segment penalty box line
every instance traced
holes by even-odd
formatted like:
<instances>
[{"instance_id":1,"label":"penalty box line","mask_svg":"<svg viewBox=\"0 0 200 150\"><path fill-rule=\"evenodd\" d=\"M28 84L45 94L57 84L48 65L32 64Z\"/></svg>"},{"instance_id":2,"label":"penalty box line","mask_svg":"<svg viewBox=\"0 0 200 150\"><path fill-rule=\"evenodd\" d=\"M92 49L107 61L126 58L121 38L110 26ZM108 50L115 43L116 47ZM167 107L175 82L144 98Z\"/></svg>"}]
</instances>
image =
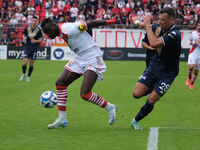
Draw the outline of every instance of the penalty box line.
<instances>
[{"instance_id":1,"label":"penalty box line","mask_svg":"<svg viewBox=\"0 0 200 150\"><path fill-rule=\"evenodd\" d=\"M147 150L158 150L158 140L159 130L160 128L167 129L177 129L192 130L200 130L200 128L195 128L179 127L150 127L150 129L148 139Z\"/></svg>"}]
</instances>

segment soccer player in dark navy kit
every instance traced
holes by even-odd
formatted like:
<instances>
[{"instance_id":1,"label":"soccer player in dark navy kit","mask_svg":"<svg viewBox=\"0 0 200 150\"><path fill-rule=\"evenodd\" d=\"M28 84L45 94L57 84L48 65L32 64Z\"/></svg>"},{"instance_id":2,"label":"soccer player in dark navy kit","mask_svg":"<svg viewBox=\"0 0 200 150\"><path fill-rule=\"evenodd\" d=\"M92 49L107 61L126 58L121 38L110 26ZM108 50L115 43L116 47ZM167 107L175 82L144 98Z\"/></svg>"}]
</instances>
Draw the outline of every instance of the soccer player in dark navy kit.
<instances>
[{"instance_id":1,"label":"soccer player in dark navy kit","mask_svg":"<svg viewBox=\"0 0 200 150\"><path fill-rule=\"evenodd\" d=\"M175 12L172 8L166 7L161 10L159 14L159 24L155 24L151 27L150 16L143 16L145 26L147 33L147 37L151 47L156 48L156 53L153 57L150 63L148 68L146 68L143 74L139 79L134 88L133 93L133 97L138 99L147 94L150 93L147 100L145 105L141 108L139 112L133 120L131 124L134 129L141 129L138 122L148 115L153 109L154 105L167 91L178 74L179 70L179 58L181 50L181 34L179 30L174 26Z\"/></svg>"},{"instance_id":2,"label":"soccer player in dark navy kit","mask_svg":"<svg viewBox=\"0 0 200 150\"><path fill-rule=\"evenodd\" d=\"M41 28L38 26L39 20L36 16L33 16L32 20L31 18L31 25L25 28L23 38L24 41L26 41L26 45L25 47L23 61L22 70L23 74L21 76L19 80L22 81L23 81L26 76L26 71L28 60L29 59L30 59L29 66L28 77L27 75L26 81L28 82L30 81L30 77L33 70L34 61L36 58L37 54L37 50L39 46L43 39L43 36Z\"/></svg>"}]
</instances>

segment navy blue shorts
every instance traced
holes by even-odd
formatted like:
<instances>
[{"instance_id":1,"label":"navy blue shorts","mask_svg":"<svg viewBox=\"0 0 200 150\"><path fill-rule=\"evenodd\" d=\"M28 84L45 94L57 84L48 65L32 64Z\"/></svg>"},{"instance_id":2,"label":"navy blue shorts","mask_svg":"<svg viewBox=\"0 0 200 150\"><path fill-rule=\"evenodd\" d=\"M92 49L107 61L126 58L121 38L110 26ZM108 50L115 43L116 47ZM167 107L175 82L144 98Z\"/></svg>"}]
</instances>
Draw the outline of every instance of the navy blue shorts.
<instances>
[{"instance_id":1,"label":"navy blue shorts","mask_svg":"<svg viewBox=\"0 0 200 150\"><path fill-rule=\"evenodd\" d=\"M24 51L24 58L29 58L35 60L37 57L37 52L35 51Z\"/></svg>"},{"instance_id":2,"label":"navy blue shorts","mask_svg":"<svg viewBox=\"0 0 200 150\"><path fill-rule=\"evenodd\" d=\"M149 87L150 88L154 89L158 95L163 96L169 88L177 75L177 73L171 74L165 74L167 75L157 73L157 72L150 71L146 69L143 74L144 75L141 75L138 81L139 82Z\"/></svg>"}]
</instances>

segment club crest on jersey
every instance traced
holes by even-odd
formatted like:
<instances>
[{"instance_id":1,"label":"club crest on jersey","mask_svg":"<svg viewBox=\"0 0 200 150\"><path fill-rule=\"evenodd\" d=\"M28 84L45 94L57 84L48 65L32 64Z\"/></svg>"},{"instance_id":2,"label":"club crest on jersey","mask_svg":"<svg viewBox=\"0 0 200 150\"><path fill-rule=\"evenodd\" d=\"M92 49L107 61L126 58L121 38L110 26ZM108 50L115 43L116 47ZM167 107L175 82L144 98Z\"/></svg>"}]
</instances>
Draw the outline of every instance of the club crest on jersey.
<instances>
[{"instance_id":1,"label":"club crest on jersey","mask_svg":"<svg viewBox=\"0 0 200 150\"><path fill-rule=\"evenodd\" d=\"M155 33L155 35L158 39L160 36L161 28L159 27L157 27Z\"/></svg>"}]
</instances>

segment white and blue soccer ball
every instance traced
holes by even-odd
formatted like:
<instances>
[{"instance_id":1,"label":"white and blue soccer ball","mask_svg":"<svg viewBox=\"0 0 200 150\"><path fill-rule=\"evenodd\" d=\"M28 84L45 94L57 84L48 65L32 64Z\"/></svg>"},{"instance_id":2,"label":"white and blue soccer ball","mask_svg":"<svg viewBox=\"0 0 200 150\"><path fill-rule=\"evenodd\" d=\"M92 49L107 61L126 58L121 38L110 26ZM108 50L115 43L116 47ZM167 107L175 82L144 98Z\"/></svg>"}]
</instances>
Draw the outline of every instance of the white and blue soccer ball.
<instances>
[{"instance_id":1,"label":"white and blue soccer ball","mask_svg":"<svg viewBox=\"0 0 200 150\"><path fill-rule=\"evenodd\" d=\"M57 102L57 95L52 91L46 91L42 93L40 99L40 103L46 108L51 108L55 106L56 106Z\"/></svg>"}]
</instances>

